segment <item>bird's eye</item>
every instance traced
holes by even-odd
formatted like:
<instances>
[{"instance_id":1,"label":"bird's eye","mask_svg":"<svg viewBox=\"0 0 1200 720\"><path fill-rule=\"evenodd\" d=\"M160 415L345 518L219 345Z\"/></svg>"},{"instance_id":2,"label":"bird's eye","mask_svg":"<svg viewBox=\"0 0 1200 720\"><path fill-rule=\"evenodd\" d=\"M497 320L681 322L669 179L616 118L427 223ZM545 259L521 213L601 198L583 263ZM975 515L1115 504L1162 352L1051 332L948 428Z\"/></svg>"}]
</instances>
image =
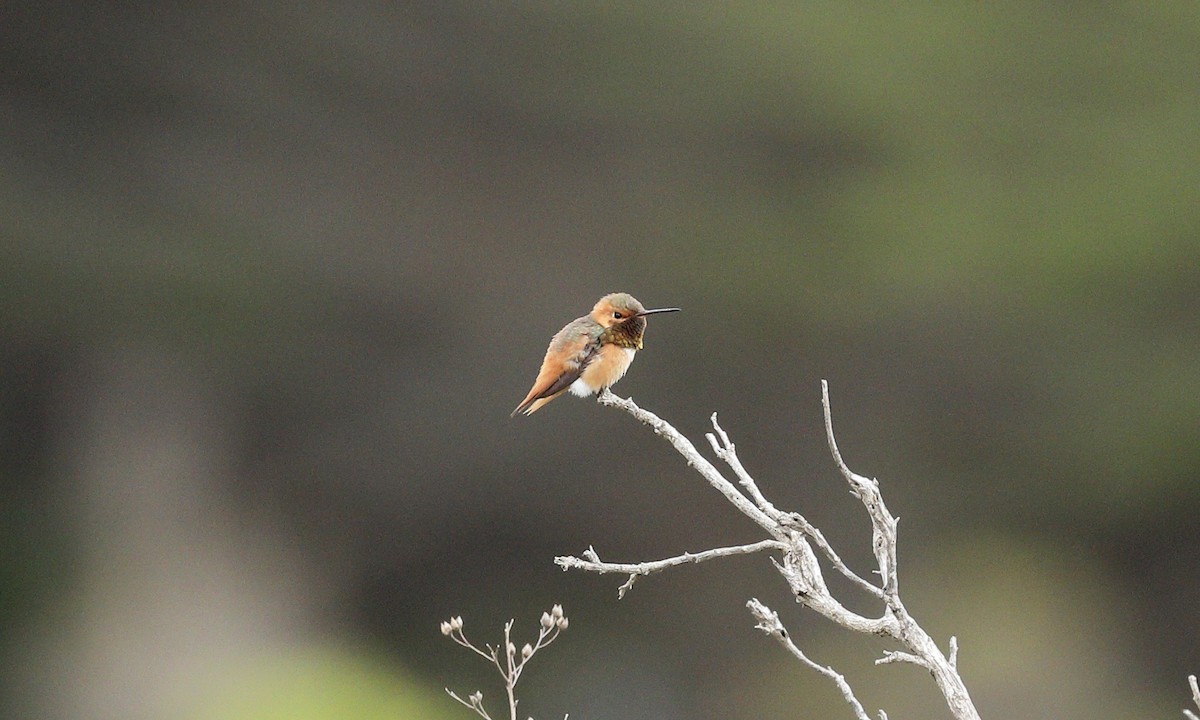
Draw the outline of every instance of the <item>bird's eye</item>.
<instances>
[{"instance_id":1,"label":"bird's eye","mask_svg":"<svg viewBox=\"0 0 1200 720\"><path fill-rule=\"evenodd\" d=\"M614 319L622 319L623 317L622 313L618 311L614 311L612 315Z\"/></svg>"}]
</instances>

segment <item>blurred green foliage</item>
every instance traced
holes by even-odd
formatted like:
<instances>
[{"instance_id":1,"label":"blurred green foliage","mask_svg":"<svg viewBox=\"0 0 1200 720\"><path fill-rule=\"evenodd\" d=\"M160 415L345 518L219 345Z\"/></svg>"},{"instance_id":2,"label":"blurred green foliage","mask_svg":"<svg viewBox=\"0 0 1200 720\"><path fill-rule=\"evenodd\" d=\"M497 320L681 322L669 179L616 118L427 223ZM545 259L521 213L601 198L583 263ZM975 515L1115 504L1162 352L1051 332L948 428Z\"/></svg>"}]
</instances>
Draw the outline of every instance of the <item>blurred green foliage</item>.
<instances>
[{"instance_id":1,"label":"blurred green foliage","mask_svg":"<svg viewBox=\"0 0 1200 720\"><path fill-rule=\"evenodd\" d=\"M227 667L223 676L201 684L208 695L185 715L196 720L261 720L278 719L298 720L354 717L365 720L430 719L461 717L461 712L438 695L398 670L390 662L325 647L263 657L262 662L243 668Z\"/></svg>"}]
</instances>

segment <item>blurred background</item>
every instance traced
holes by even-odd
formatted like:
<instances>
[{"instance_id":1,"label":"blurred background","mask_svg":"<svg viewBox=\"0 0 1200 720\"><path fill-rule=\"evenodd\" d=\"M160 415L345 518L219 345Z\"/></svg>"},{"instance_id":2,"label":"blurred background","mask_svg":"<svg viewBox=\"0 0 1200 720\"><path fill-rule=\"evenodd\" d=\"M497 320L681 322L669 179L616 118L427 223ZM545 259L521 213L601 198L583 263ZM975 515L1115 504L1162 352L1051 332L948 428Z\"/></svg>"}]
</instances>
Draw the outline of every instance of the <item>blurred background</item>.
<instances>
[{"instance_id":1,"label":"blurred background","mask_svg":"<svg viewBox=\"0 0 1200 720\"><path fill-rule=\"evenodd\" d=\"M763 555L689 567L642 581L618 603L619 578L560 572L552 558L594 547L609 561L646 560L762 538L660 440L621 412L565 397L529 418L508 417L533 380L550 335L609 291L629 291L648 306L682 305L684 313L651 319L645 349L618 388L701 444L714 410L767 495L817 524L860 573L870 568L869 527L823 445L819 380L829 379L841 450L853 470L879 478L900 524L901 581L908 607L941 644L958 635L960 669L984 718L1177 717L1200 661L1200 17L1194 2L1045 3L448 3L42 4L0 11L0 638L3 715L16 718L469 718L441 689L481 690L498 715L503 690L485 664L440 636L438 622L462 614L468 638L495 643L510 617L523 643L552 603L564 604L572 627L524 676L522 714L545 718L849 718L838 691L755 630L744 603L756 596L781 613L801 648L847 675L865 705L896 717L949 717L928 674L907 666L873 667L888 642L846 634L798 608ZM864 613L873 603L841 588Z\"/></svg>"}]
</instances>

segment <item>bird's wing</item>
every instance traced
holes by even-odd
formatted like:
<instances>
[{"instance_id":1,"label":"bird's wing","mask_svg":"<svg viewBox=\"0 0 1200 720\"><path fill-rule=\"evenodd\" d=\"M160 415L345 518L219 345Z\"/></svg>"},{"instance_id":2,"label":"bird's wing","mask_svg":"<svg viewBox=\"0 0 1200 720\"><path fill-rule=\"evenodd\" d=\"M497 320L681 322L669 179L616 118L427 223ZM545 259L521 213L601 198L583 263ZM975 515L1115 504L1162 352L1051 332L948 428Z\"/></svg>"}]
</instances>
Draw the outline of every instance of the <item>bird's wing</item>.
<instances>
[{"instance_id":1,"label":"bird's wing","mask_svg":"<svg viewBox=\"0 0 1200 720\"><path fill-rule=\"evenodd\" d=\"M531 389L525 398L513 411L512 415L522 412L530 412L530 406L538 400L556 395L567 389L582 373L584 369L595 357L598 346L593 338L588 335L572 331L573 323L562 330L552 339L539 373Z\"/></svg>"}]
</instances>

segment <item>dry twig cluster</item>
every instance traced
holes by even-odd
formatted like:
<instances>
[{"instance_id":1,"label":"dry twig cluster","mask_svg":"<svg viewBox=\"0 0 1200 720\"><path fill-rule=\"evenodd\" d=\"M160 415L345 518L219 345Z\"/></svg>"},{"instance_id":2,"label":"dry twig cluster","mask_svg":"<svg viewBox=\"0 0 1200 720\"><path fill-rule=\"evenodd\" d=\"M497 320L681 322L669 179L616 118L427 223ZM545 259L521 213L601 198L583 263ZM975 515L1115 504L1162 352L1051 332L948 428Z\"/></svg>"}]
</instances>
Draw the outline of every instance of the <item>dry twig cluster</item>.
<instances>
[{"instance_id":1,"label":"dry twig cluster","mask_svg":"<svg viewBox=\"0 0 1200 720\"><path fill-rule=\"evenodd\" d=\"M514 690L527 664L537 652L549 645L570 625L561 606L556 604L551 610L543 613L540 619L538 637L535 642L524 644L519 652L510 635L515 621L510 619L504 626L503 645L494 647L485 643L486 650L479 648L467 639L463 631L464 623L462 617L457 616L441 623L440 627L442 634L449 637L458 644L472 651L494 665L504 680L510 720L517 720L518 699ZM465 699L446 687L446 692L455 700L474 711L485 720L493 720L483 704L483 693L477 690Z\"/></svg>"}]
</instances>

